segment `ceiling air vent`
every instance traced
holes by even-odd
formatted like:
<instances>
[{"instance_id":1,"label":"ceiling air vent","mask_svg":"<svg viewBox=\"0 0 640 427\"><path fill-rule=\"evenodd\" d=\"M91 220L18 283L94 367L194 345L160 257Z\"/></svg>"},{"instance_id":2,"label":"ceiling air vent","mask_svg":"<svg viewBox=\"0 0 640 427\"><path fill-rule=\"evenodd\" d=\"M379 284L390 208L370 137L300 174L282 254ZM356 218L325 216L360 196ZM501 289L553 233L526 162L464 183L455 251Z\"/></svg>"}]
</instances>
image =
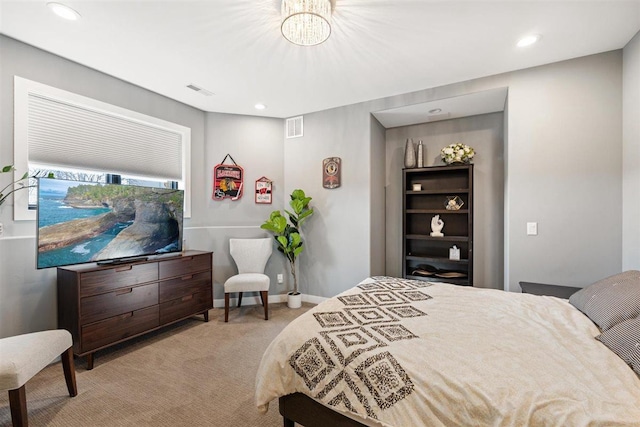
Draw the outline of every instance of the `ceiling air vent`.
<instances>
[{"instance_id":1,"label":"ceiling air vent","mask_svg":"<svg viewBox=\"0 0 640 427\"><path fill-rule=\"evenodd\" d=\"M296 117L290 118L286 120L286 138L294 138L303 136L303 116Z\"/></svg>"},{"instance_id":2,"label":"ceiling air vent","mask_svg":"<svg viewBox=\"0 0 640 427\"><path fill-rule=\"evenodd\" d=\"M190 84L186 86L186 87L199 93L205 96L211 96L214 94L213 93L207 90L192 84Z\"/></svg>"}]
</instances>

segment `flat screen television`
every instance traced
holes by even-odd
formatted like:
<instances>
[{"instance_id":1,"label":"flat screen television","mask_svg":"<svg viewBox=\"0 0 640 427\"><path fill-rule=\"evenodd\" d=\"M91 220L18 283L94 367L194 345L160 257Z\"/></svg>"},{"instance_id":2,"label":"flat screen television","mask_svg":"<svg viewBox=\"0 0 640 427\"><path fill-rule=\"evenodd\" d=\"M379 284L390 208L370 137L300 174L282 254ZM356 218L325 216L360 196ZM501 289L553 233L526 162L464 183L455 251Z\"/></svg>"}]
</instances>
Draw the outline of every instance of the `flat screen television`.
<instances>
[{"instance_id":1,"label":"flat screen television","mask_svg":"<svg viewBox=\"0 0 640 427\"><path fill-rule=\"evenodd\" d=\"M126 262L151 255L182 251L184 190L113 184L105 184L47 178L39 178L37 214L37 269L84 263L96 262L100 264Z\"/></svg>"}]
</instances>

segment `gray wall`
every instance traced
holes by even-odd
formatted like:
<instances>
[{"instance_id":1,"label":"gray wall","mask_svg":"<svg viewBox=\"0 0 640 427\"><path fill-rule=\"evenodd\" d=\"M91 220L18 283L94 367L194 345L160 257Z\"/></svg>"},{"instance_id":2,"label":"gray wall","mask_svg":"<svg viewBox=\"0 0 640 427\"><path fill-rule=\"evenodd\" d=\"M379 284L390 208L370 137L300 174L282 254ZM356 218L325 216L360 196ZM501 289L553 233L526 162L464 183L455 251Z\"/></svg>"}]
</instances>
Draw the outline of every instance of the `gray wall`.
<instances>
[{"instance_id":1,"label":"gray wall","mask_svg":"<svg viewBox=\"0 0 640 427\"><path fill-rule=\"evenodd\" d=\"M15 75L175 123L191 128L192 176L192 219L185 221L185 225L206 221L206 181L196 178L206 176L207 167L204 152L205 116L201 111L49 53L0 35L0 165L13 163L13 79ZM56 296L56 269L36 270L35 221L13 221L13 201L11 197L0 209L0 220L6 229L0 240L0 337L57 327Z\"/></svg>"},{"instance_id":2,"label":"gray wall","mask_svg":"<svg viewBox=\"0 0 640 427\"><path fill-rule=\"evenodd\" d=\"M472 146L477 154L474 159L474 286L503 289L504 227L504 157L503 112L388 129L386 133L387 182L386 191L387 199L386 210L387 220L386 224L387 246L386 268L389 275L402 276L402 171L406 138L412 138L415 144L422 139L425 153L425 166L443 165L440 156L440 149L447 145L458 142Z\"/></svg>"},{"instance_id":3,"label":"gray wall","mask_svg":"<svg viewBox=\"0 0 640 427\"><path fill-rule=\"evenodd\" d=\"M304 116L304 137L285 139L284 156L286 194L299 187L313 198L311 204L315 210L314 216L305 223L303 232L306 248L299 258L299 286L301 292L323 297L333 296L340 291L353 286L371 273L371 179L370 116L359 104L310 114ZM328 157L338 157L342 159L341 186L335 189L322 188L322 160Z\"/></svg>"},{"instance_id":4,"label":"gray wall","mask_svg":"<svg viewBox=\"0 0 640 427\"><path fill-rule=\"evenodd\" d=\"M368 275L382 272L383 238L375 230L384 228L385 214L381 212L382 196L395 176L379 177L394 159L380 160L382 128L371 118L371 112L501 87L509 87L508 107L504 120L505 160L505 288L516 291L520 280L583 285L622 269L622 167L622 51L615 51L505 74L415 92L305 115L305 137L283 140L278 120L218 114L208 114L0 35L0 164L13 161L13 74L176 123L192 128L192 161L193 217L185 222L187 247L214 250L215 281L220 282L232 271L231 261L224 254L228 237L262 235L258 226L269 207L254 207L247 195L236 204L211 201L211 175L213 166L229 151L246 170L248 179L265 175L275 180L276 198L272 209L284 208L286 196L295 188L303 188L312 198L316 213L304 229L307 246L300 260L300 291L317 296L332 296L350 287ZM6 233L0 239L0 337L55 327L55 270L35 270L34 222L13 222L9 203L0 212ZM328 191L321 186L321 159L335 156L343 158L342 187ZM624 50L631 64L625 66L625 81L637 82L637 39ZM267 270L272 276L284 270L284 260L274 253ZM525 235L526 221L539 222L539 236L531 238ZM640 94L625 91L624 102L637 110ZM625 180L638 172L637 163L625 164ZM625 217L637 222L636 209L625 204ZM634 148L638 138L625 134L625 150ZM624 199L638 199L632 180ZM285 293L286 286L272 286L271 293ZM624 132L635 117L626 116ZM638 240L626 244L637 249ZM500 287L496 284L482 283L488 287Z\"/></svg>"},{"instance_id":5,"label":"gray wall","mask_svg":"<svg viewBox=\"0 0 640 427\"><path fill-rule=\"evenodd\" d=\"M386 211L385 207L387 198L386 191L381 191L380 188L385 188L386 172L385 168L386 148L386 143L385 128L371 115L371 153L370 157L371 181L369 190L371 195L370 212L371 217L370 228L370 246L371 250L370 265L370 275L382 275L386 274L386 267L385 269L387 244L386 235Z\"/></svg>"},{"instance_id":6,"label":"gray wall","mask_svg":"<svg viewBox=\"0 0 640 427\"><path fill-rule=\"evenodd\" d=\"M622 253L623 257L622 266L623 270L633 269L640 270L640 31L635 36L623 49L623 210Z\"/></svg>"},{"instance_id":7,"label":"gray wall","mask_svg":"<svg viewBox=\"0 0 640 427\"><path fill-rule=\"evenodd\" d=\"M518 281L526 280L581 286L621 270L621 228L622 180L622 51L613 51L538 67L347 106L305 115L305 138L285 142L285 180L289 188L296 180L314 193L319 214L307 232L311 253L302 264L302 274L306 275L303 291L322 296L331 296L348 288L372 272L369 242L372 223L368 209L373 191L385 192L385 188L367 188L367 155L373 148L370 112L502 87L509 87L506 118L505 177L505 289L519 291ZM338 190L323 190L320 185L319 166L322 158L330 155L344 157L343 186ZM526 222L538 222L539 236L526 236ZM482 283L487 287L501 287L497 284ZM398 177L386 176L387 184Z\"/></svg>"},{"instance_id":8,"label":"gray wall","mask_svg":"<svg viewBox=\"0 0 640 427\"><path fill-rule=\"evenodd\" d=\"M204 209L204 221L200 222L196 228L190 230L195 248L208 248L214 251L214 298L222 299L224 294L222 285L227 278L236 273L236 268L229 254L229 237L267 237L271 235L258 227L269 217L272 210L282 209L284 205L284 190L283 146L284 124L282 119L214 113L207 113L205 127L206 131L204 156L207 167L205 174L192 177L204 182L207 188L206 205ZM237 202L227 199L214 201L212 197L213 175L213 167L221 162L228 153L244 169L244 194ZM276 275L288 271L282 255L274 250L265 271L271 278L271 293L285 293L289 288L290 283L277 284ZM273 197L272 204L256 204L254 196L255 181L263 176L273 180ZM225 164L232 164L231 159L226 159Z\"/></svg>"}]
</instances>

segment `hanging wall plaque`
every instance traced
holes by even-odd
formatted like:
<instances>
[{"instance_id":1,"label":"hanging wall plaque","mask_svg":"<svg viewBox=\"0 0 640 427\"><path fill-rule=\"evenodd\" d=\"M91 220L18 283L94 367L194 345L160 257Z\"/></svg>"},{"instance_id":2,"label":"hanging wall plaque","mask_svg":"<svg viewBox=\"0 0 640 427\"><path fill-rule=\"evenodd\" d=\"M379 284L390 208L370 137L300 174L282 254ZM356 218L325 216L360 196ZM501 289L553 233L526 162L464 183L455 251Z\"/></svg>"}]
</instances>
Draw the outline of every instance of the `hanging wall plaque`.
<instances>
[{"instance_id":1,"label":"hanging wall plaque","mask_svg":"<svg viewBox=\"0 0 640 427\"><path fill-rule=\"evenodd\" d=\"M222 200L229 197L232 201L238 200L242 196L243 188L243 168L239 166L229 154L227 154L221 163L215 166L213 172L213 200ZM234 164L224 164L224 163L228 157Z\"/></svg>"},{"instance_id":2,"label":"hanging wall plaque","mask_svg":"<svg viewBox=\"0 0 640 427\"><path fill-rule=\"evenodd\" d=\"M323 187L328 189L332 189L340 187L341 183L341 177L340 173L341 159L338 157L331 157L323 160Z\"/></svg>"},{"instance_id":3,"label":"hanging wall plaque","mask_svg":"<svg viewBox=\"0 0 640 427\"><path fill-rule=\"evenodd\" d=\"M255 181L255 204L272 204L272 181L264 176Z\"/></svg>"}]
</instances>

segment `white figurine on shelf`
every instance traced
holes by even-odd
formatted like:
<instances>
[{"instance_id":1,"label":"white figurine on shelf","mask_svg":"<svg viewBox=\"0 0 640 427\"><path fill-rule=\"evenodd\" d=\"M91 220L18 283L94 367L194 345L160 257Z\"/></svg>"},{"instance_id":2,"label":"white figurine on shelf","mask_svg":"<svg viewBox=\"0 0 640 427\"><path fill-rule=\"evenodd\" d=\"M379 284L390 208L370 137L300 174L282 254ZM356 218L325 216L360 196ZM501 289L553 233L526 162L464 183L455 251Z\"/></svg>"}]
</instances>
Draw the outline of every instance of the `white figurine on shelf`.
<instances>
[{"instance_id":1,"label":"white figurine on shelf","mask_svg":"<svg viewBox=\"0 0 640 427\"><path fill-rule=\"evenodd\" d=\"M442 219L440 219L439 215L436 215L432 218L431 223L432 232L429 234L433 237L442 237L445 235L440 231L444 228L444 223Z\"/></svg>"}]
</instances>

